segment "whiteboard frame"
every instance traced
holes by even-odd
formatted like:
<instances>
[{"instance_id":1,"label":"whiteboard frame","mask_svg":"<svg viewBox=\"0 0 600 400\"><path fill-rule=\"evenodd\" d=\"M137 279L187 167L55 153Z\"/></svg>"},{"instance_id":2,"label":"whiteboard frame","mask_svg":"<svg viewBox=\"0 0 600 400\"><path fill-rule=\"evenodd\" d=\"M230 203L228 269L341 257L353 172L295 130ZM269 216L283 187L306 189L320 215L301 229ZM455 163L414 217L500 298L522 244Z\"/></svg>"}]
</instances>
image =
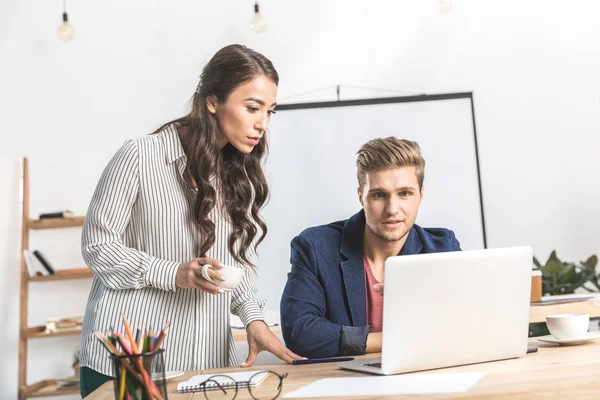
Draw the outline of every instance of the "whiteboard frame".
<instances>
[{"instance_id":1,"label":"whiteboard frame","mask_svg":"<svg viewBox=\"0 0 600 400\"><path fill-rule=\"evenodd\" d=\"M388 97L357 99L320 102L278 104L275 111L280 112L284 112L290 110L295 110L321 108L326 108L383 104L419 102L460 99L466 99L470 100L473 132L474 145L478 186L483 245L487 250L487 239L481 179L481 175L475 114L473 92L460 92L458 93L432 94L427 94L410 96Z\"/></svg>"}]
</instances>

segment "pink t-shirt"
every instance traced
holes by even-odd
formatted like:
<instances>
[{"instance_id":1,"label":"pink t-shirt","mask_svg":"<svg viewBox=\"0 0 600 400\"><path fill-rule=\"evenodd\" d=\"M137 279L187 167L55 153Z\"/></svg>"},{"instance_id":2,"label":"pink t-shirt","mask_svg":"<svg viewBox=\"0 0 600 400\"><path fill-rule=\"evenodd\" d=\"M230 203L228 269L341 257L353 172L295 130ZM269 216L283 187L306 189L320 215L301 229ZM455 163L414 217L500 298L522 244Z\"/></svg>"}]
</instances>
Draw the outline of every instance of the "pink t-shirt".
<instances>
[{"instance_id":1,"label":"pink t-shirt","mask_svg":"<svg viewBox=\"0 0 600 400\"><path fill-rule=\"evenodd\" d=\"M367 323L370 327L370 332L382 332L383 302L383 294L375 292L372 287L376 284L379 283L374 276L366 257L364 257L364 264L366 288L366 311Z\"/></svg>"}]
</instances>

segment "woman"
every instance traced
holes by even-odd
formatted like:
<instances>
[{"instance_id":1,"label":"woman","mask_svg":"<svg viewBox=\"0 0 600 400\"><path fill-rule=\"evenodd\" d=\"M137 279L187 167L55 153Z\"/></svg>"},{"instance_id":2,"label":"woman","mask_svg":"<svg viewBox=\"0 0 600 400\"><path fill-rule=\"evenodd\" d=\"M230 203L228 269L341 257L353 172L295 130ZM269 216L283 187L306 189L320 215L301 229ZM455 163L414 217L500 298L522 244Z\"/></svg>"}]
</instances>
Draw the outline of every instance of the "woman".
<instances>
[{"instance_id":1,"label":"woman","mask_svg":"<svg viewBox=\"0 0 600 400\"><path fill-rule=\"evenodd\" d=\"M157 330L170 319L170 332L164 343L167 370L198 370L239 365L229 325L229 313L237 314L246 325L249 354L244 366L251 366L260 351L267 350L288 363L300 357L285 348L262 320L264 301L256 298L253 280L256 274L251 260L252 254L268 230L258 213L268 197L268 188L260 163L267 150L266 129L275 106L278 75L271 62L264 56L241 45L231 45L218 51L204 68L188 115L168 123L151 135L126 142L109 163L100 179L89 208L82 234L82 254L95 275L85 314L81 343L81 392L83 397L111 378L113 368L106 352L93 336L94 331L123 330L122 310L132 325ZM245 268L245 275L240 285L232 291L226 291L202 277L202 266L211 264L208 274L213 280L226 279L218 270L222 264ZM257 239L258 226L262 232Z\"/></svg>"}]
</instances>

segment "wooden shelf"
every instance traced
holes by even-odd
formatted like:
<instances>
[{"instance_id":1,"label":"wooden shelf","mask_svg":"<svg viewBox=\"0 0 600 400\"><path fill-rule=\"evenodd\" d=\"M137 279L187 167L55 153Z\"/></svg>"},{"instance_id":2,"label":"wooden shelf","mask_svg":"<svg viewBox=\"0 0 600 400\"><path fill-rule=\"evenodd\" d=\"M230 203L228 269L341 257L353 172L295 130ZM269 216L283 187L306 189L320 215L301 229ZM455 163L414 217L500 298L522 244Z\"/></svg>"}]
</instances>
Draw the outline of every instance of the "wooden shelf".
<instances>
[{"instance_id":1,"label":"wooden shelf","mask_svg":"<svg viewBox=\"0 0 600 400\"><path fill-rule=\"evenodd\" d=\"M45 397L51 396L66 395L80 394L80 386L78 385L63 387L58 386L57 379L49 379L47 380L40 381L22 388L21 392L22 392L24 398Z\"/></svg>"},{"instance_id":2,"label":"wooden shelf","mask_svg":"<svg viewBox=\"0 0 600 400\"><path fill-rule=\"evenodd\" d=\"M84 216L77 216L79 217L67 218L52 218L39 220L27 219L27 227L30 229L51 229L55 228L78 227L83 226L85 218Z\"/></svg>"},{"instance_id":3,"label":"wooden shelf","mask_svg":"<svg viewBox=\"0 0 600 400\"><path fill-rule=\"evenodd\" d=\"M45 333L46 326L28 327L29 293L40 286L30 284L31 282L62 281L89 278L93 277L92 271L87 268L81 268L57 270L56 274L47 276L39 275L30 277L25 258L24 251L30 248L30 230L78 227L84 226L85 216L78 216L70 218L34 219L30 218L29 165L28 160L25 156L22 160L21 185L20 236L21 241L20 250L20 261L19 265L20 285L19 303L20 307L19 324L18 363L15 367L18 371L18 386L19 390L18 399L23 400L34 397L42 397L79 394L79 385L71 386L62 386L64 379L50 379L42 380L30 385L27 384L28 368L28 348L29 340L47 338L69 336L76 337L81 335L81 326L77 329L71 329L49 334ZM85 307L85 303L80 306Z\"/></svg>"},{"instance_id":4,"label":"wooden shelf","mask_svg":"<svg viewBox=\"0 0 600 400\"><path fill-rule=\"evenodd\" d=\"M58 332L52 333L45 333L45 326L37 326L35 327L29 327L24 330L23 336L28 339L49 338L65 336L73 336L80 335L82 330L81 328L77 328Z\"/></svg>"},{"instance_id":5,"label":"wooden shelf","mask_svg":"<svg viewBox=\"0 0 600 400\"><path fill-rule=\"evenodd\" d=\"M61 270L57 270L55 275L40 275L29 277L29 281L33 282L54 281L93 278L93 272L89 268L85 267L86 268L67 269Z\"/></svg>"}]
</instances>

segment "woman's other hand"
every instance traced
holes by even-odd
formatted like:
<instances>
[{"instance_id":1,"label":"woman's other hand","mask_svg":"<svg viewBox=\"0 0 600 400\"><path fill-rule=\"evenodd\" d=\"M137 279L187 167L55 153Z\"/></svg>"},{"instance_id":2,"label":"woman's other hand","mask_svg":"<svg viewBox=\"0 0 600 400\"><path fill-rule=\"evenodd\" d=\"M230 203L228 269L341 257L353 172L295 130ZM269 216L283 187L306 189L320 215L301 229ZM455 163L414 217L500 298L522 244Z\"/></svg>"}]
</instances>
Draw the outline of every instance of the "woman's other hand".
<instances>
[{"instance_id":1,"label":"woman's other hand","mask_svg":"<svg viewBox=\"0 0 600 400\"><path fill-rule=\"evenodd\" d=\"M216 281L225 280L225 276L220 273L216 270L223 268L221 264L217 259L207 258L197 258L186 263L181 264L177 270L176 279L176 286L179 288L188 288L199 289L205 292L213 294L221 294L225 292L222 288L207 280L202 275L202 269L204 265L209 264L214 268L208 268L207 273L210 278Z\"/></svg>"},{"instance_id":2,"label":"woman's other hand","mask_svg":"<svg viewBox=\"0 0 600 400\"><path fill-rule=\"evenodd\" d=\"M247 339L249 350L248 356L245 362L240 365L243 367L249 367L254 363L258 354L262 351L266 351L270 352L280 359L289 364L294 360L302 359L303 357L299 356L286 348L276 335L272 332L264 321L260 320L252 321L246 328L247 332Z\"/></svg>"}]
</instances>

